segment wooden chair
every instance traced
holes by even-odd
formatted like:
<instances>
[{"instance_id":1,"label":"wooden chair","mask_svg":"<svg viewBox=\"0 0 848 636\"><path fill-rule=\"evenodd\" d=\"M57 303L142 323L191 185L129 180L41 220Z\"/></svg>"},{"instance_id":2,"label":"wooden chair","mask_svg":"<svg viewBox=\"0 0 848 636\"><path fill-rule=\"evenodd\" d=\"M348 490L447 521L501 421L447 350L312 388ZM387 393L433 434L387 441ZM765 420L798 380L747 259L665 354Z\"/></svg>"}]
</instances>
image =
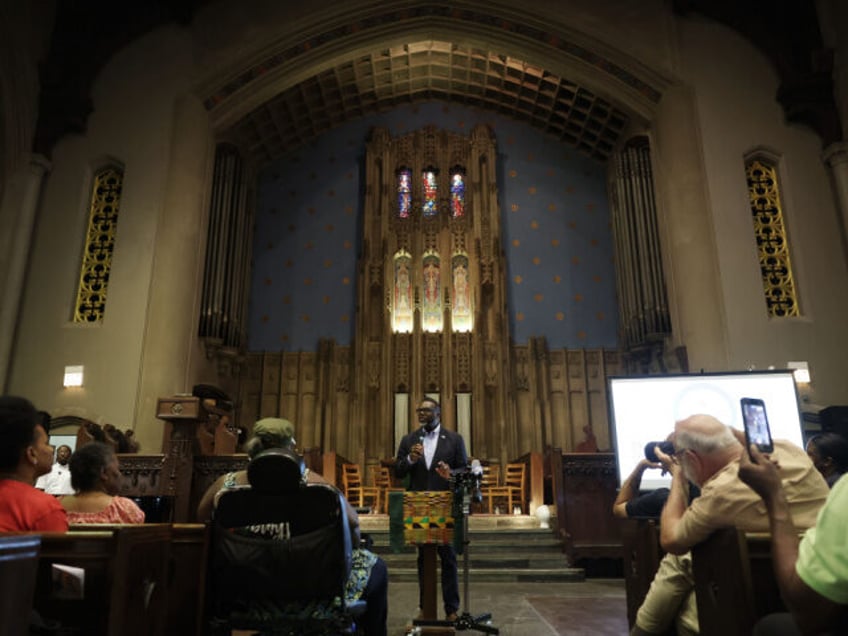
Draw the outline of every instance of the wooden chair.
<instances>
[{"instance_id":1,"label":"wooden chair","mask_svg":"<svg viewBox=\"0 0 848 636\"><path fill-rule=\"evenodd\" d=\"M507 511L510 515L516 505L520 506L521 512L524 513L527 507L526 492L526 464L522 463L510 463L505 466L503 484L489 489L487 497L489 509L492 510L495 499L503 498L507 505Z\"/></svg>"},{"instance_id":2,"label":"wooden chair","mask_svg":"<svg viewBox=\"0 0 848 636\"><path fill-rule=\"evenodd\" d=\"M350 463L343 464L342 477L343 492L350 503L356 508L362 508L366 507L366 501L374 502L372 510L376 511L380 510L380 489L375 486L368 486L364 484L358 465Z\"/></svg>"},{"instance_id":3,"label":"wooden chair","mask_svg":"<svg viewBox=\"0 0 848 636\"><path fill-rule=\"evenodd\" d=\"M37 535L0 536L0 587L4 591L0 596L0 615L3 619L0 623L0 636L15 636L28 633L35 590L41 537Z\"/></svg>"},{"instance_id":4,"label":"wooden chair","mask_svg":"<svg viewBox=\"0 0 848 636\"><path fill-rule=\"evenodd\" d=\"M486 503L486 512L493 513L492 504L492 500L487 496L490 490L500 485L500 464L488 464L483 466L483 473L480 484L480 489Z\"/></svg>"},{"instance_id":5,"label":"wooden chair","mask_svg":"<svg viewBox=\"0 0 848 636\"><path fill-rule=\"evenodd\" d=\"M393 485L389 467L378 465L372 467L372 478L373 484L379 491L379 495L382 507L378 512L388 513L389 492L404 492L405 488Z\"/></svg>"}]
</instances>

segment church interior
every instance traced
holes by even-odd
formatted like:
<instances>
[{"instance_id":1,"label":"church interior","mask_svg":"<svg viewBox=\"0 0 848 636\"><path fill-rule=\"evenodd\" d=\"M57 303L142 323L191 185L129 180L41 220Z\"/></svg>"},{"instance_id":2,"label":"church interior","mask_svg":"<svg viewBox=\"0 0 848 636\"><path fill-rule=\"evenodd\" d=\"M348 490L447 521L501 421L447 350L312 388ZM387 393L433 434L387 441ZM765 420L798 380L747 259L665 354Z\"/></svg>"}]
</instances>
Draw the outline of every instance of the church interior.
<instances>
[{"instance_id":1,"label":"church interior","mask_svg":"<svg viewBox=\"0 0 848 636\"><path fill-rule=\"evenodd\" d=\"M848 421L848 141L848 6L838 0L759 3L728 0L575 0L517 5L505 0L417 1L128 0L124 2L12 0L0 4L0 385L3 394L24 396L52 416L55 434L82 444L97 427L120 432L126 493L168 500L170 520L190 525L199 496L218 475L245 464L241 443L260 417L289 418L308 465L345 490L345 466L354 466L380 494L397 483L370 481L391 464L401 438L418 426L415 409L426 396L441 403L443 425L462 434L469 454L504 479L509 466L523 465L519 500L482 504L475 531L537 527L536 509L548 506L566 566L621 576L622 533L609 512L618 485L608 386L609 377L804 369L796 394L805 432ZM504 633L555 634L569 619L553 612L538 623L516 623ZM592 598L625 606L623 590L595 586ZM388 531L385 513L363 523L377 536ZM485 601L501 606L504 589L491 589ZM386 513L388 498L358 505Z\"/></svg>"}]
</instances>

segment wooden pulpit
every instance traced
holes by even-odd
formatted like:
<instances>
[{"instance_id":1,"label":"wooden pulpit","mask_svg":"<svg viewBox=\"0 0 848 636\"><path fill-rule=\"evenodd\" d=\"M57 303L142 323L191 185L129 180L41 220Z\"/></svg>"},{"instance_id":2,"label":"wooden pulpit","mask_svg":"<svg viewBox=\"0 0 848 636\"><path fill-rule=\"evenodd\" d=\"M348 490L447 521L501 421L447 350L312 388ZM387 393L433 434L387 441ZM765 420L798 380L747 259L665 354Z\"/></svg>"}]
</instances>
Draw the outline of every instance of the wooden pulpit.
<instances>
[{"instance_id":1,"label":"wooden pulpit","mask_svg":"<svg viewBox=\"0 0 848 636\"><path fill-rule=\"evenodd\" d=\"M195 456L201 454L198 431L212 420L221 419L215 408L196 396L178 395L173 397L159 398L157 405L157 418L170 423L170 434L163 444L163 450L165 454L164 481L162 488L162 495L173 497L174 504L173 521L179 523L186 523L194 520L194 512L191 508L192 496L192 484Z\"/></svg>"},{"instance_id":2,"label":"wooden pulpit","mask_svg":"<svg viewBox=\"0 0 848 636\"><path fill-rule=\"evenodd\" d=\"M437 620L437 549L438 545L451 545L454 539L453 493L448 491L403 492L403 511L404 539L406 544L418 546L422 550L423 560L423 568L421 585L422 593L422 619L427 620Z\"/></svg>"}]
</instances>

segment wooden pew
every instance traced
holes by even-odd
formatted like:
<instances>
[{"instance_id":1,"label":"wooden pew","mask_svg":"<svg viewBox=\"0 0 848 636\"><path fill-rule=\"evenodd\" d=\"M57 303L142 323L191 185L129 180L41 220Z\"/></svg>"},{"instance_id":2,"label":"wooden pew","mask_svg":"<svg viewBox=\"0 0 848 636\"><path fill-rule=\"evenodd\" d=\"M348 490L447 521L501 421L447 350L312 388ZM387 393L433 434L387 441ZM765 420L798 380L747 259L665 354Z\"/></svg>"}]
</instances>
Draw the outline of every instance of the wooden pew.
<instances>
[{"instance_id":1,"label":"wooden pew","mask_svg":"<svg viewBox=\"0 0 848 636\"><path fill-rule=\"evenodd\" d=\"M623 559L623 573L625 584L628 624L631 629L635 624L637 612L645 598L664 554L660 544L659 523L654 519L632 519L621 519L621 528Z\"/></svg>"},{"instance_id":2,"label":"wooden pew","mask_svg":"<svg viewBox=\"0 0 848 636\"><path fill-rule=\"evenodd\" d=\"M203 633L206 573L208 558L209 536L209 524L173 524L170 554L170 564L168 576L168 600L167 617L168 633L184 636L194 635L199 636Z\"/></svg>"},{"instance_id":3,"label":"wooden pew","mask_svg":"<svg viewBox=\"0 0 848 636\"><path fill-rule=\"evenodd\" d=\"M191 634L200 635L203 630L206 572L208 556L209 534L209 524L170 524L170 545L167 575L167 623L169 632L186 636ZM105 524L101 525L79 525L71 526L71 532L89 532L95 530L106 531L119 530L127 526L116 524Z\"/></svg>"},{"instance_id":4,"label":"wooden pew","mask_svg":"<svg viewBox=\"0 0 848 636\"><path fill-rule=\"evenodd\" d=\"M700 630L704 636L722 636L749 635L756 621L763 616L773 612L786 611L773 572L770 535L766 533L746 533L735 528L725 528L715 532L706 540L692 549L693 572L695 581Z\"/></svg>"},{"instance_id":5,"label":"wooden pew","mask_svg":"<svg viewBox=\"0 0 848 636\"><path fill-rule=\"evenodd\" d=\"M33 603L41 538L37 535L12 535L0 537L0 611L0 636L17 636L28 633L31 613Z\"/></svg>"},{"instance_id":6,"label":"wooden pew","mask_svg":"<svg viewBox=\"0 0 848 636\"><path fill-rule=\"evenodd\" d=\"M103 528L73 530L66 533L45 533L41 535L41 552L39 560L34 607L43 618L57 620L65 627L76 629L77 633L95 636L163 634L167 632L168 575L172 530L170 524L146 524ZM62 598L69 586L54 580L53 567L55 563L84 569L85 577L81 592L84 598Z\"/></svg>"}]
</instances>

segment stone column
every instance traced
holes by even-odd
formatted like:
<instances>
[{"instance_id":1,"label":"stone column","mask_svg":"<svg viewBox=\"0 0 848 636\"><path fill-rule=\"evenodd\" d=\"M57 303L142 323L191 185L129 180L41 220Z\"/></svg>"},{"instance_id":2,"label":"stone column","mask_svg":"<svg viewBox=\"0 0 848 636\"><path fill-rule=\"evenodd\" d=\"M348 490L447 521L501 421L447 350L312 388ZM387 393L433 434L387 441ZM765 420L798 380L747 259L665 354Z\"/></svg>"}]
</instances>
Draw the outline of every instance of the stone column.
<instances>
[{"instance_id":1,"label":"stone column","mask_svg":"<svg viewBox=\"0 0 848 636\"><path fill-rule=\"evenodd\" d=\"M686 347L692 371L725 369L728 363L728 346L717 250L713 220L705 185L706 179L695 99L690 89L682 86L671 86L664 92L655 120L652 140L654 177L657 191L658 215L674 344Z\"/></svg>"},{"instance_id":2,"label":"stone column","mask_svg":"<svg viewBox=\"0 0 848 636\"><path fill-rule=\"evenodd\" d=\"M195 382L189 377L193 348L197 342L201 271L204 257L208 211L208 194L214 148L209 119L199 99L190 94L176 99L173 121L173 131L166 188L157 226L149 302L147 310L140 374L140 383L135 415L136 436L143 448L152 449L162 447L162 425L156 420L158 396L188 393Z\"/></svg>"},{"instance_id":3,"label":"stone column","mask_svg":"<svg viewBox=\"0 0 848 636\"><path fill-rule=\"evenodd\" d=\"M843 224L843 236L848 246L848 142L834 142L823 151L823 159L831 170L836 196L836 202Z\"/></svg>"},{"instance_id":4,"label":"stone column","mask_svg":"<svg viewBox=\"0 0 848 636\"><path fill-rule=\"evenodd\" d=\"M11 364L12 350L26 274L37 211L39 206L44 179L51 167L50 161L40 155L33 155L28 164L13 174L3 188L3 197L0 203L0 219L4 220L4 226L0 232L0 395L6 392Z\"/></svg>"}]
</instances>

